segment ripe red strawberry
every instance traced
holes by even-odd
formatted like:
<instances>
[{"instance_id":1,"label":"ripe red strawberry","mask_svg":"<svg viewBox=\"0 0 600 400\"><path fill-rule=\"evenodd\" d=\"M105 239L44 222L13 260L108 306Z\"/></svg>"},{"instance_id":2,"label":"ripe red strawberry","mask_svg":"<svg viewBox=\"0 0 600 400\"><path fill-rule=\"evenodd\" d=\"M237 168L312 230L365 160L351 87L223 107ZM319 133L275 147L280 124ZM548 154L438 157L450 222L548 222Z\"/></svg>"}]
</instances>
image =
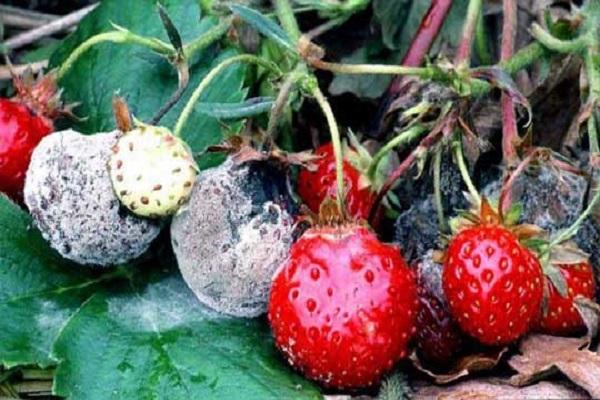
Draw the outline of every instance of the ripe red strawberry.
<instances>
[{"instance_id":1,"label":"ripe red strawberry","mask_svg":"<svg viewBox=\"0 0 600 400\"><path fill-rule=\"evenodd\" d=\"M451 315L442 287L442 266L434 261L430 250L416 266L419 307L416 323L416 345L419 355L432 366L439 367L448 366L462 349L464 342L464 336Z\"/></svg>"},{"instance_id":2,"label":"ripe red strawberry","mask_svg":"<svg viewBox=\"0 0 600 400\"><path fill-rule=\"evenodd\" d=\"M563 297L548 278L544 278L548 291L547 304L537 324L537 330L550 335L567 336L581 332L585 327L584 323L579 313L576 309L573 301L575 297L582 296L591 299L595 298L596 286L593 269L590 263L586 261L578 264L568 265L557 265L557 266L565 281L567 289L567 297Z\"/></svg>"},{"instance_id":3,"label":"ripe red strawberry","mask_svg":"<svg viewBox=\"0 0 600 400\"><path fill-rule=\"evenodd\" d=\"M0 99L0 191L17 200L21 199L25 176L30 160L32 152L41 139L53 131L53 119L61 113L59 109L60 104L56 90L55 79L53 75L49 74L36 81L29 71L21 78L15 77L14 84L17 94L13 99Z\"/></svg>"},{"instance_id":4,"label":"ripe red strawberry","mask_svg":"<svg viewBox=\"0 0 600 400\"><path fill-rule=\"evenodd\" d=\"M322 203L327 197L336 199L336 182L335 160L332 143L328 143L319 147L314 153L322 158L315 161L316 171L310 171L306 169L302 169L298 177L298 193L304 202L313 212L318 213ZM343 166L346 195L345 199L347 210L350 216L357 219L367 219L376 199L376 195L371 189L366 179L348 160L344 160Z\"/></svg>"},{"instance_id":5,"label":"ripe red strawberry","mask_svg":"<svg viewBox=\"0 0 600 400\"><path fill-rule=\"evenodd\" d=\"M451 311L461 328L467 333L482 343L489 345L504 345L510 343L526 333L538 315L542 299L542 271L539 261L531 252L520 244L515 234L502 225L487 222L463 229L450 241L447 251L443 276L443 286Z\"/></svg>"},{"instance_id":6,"label":"ripe red strawberry","mask_svg":"<svg viewBox=\"0 0 600 400\"><path fill-rule=\"evenodd\" d=\"M404 261L397 247L381 243L368 228L356 225L343 225L334 227L315 227L307 230L293 246L289 257L275 275L270 296L268 315L277 346L283 352L289 363L308 377L328 387L349 389L373 385L399 360L407 355L408 342L415 330L415 318L418 305L413 274Z\"/></svg>"}]
</instances>

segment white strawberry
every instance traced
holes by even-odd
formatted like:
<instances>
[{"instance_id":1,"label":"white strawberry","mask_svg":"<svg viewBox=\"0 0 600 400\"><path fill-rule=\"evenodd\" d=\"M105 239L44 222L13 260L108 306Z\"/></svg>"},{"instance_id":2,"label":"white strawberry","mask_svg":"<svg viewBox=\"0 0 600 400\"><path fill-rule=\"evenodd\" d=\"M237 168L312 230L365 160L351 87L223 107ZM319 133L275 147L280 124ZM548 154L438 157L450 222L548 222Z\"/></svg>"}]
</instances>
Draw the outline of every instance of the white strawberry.
<instances>
[{"instance_id":1,"label":"white strawberry","mask_svg":"<svg viewBox=\"0 0 600 400\"><path fill-rule=\"evenodd\" d=\"M134 213L140 216L158 218L174 214L189 198L198 173L198 169L190 149L183 140L174 136L168 128L147 125L135 120L135 127L131 130L124 132L114 147L109 162L110 175L114 190L121 203Z\"/></svg>"}]
</instances>

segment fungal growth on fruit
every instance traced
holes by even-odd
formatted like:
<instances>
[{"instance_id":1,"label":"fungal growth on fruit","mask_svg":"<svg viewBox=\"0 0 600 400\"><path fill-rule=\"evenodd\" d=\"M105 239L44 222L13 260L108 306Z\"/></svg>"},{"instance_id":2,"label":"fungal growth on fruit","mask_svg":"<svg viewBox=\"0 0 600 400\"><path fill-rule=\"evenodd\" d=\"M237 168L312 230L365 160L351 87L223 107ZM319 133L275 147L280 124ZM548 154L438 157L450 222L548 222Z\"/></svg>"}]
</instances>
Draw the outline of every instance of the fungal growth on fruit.
<instances>
[{"instance_id":1,"label":"fungal growth on fruit","mask_svg":"<svg viewBox=\"0 0 600 400\"><path fill-rule=\"evenodd\" d=\"M139 218L120 206L119 201L113 192L107 166L111 151L118 138L118 131L109 132L86 136L72 130L67 130L54 133L44 138L33 152L25 183L25 202L38 228L46 240L64 257L80 264L100 266L109 266L126 262L136 258L146 251L153 240L160 233L160 225L152 221Z\"/></svg>"},{"instance_id":2,"label":"fungal growth on fruit","mask_svg":"<svg viewBox=\"0 0 600 400\"><path fill-rule=\"evenodd\" d=\"M201 302L219 312L242 317L253 317L265 312L269 290L273 273L286 257L293 239L294 223L292 215L292 201L288 193L285 176L268 162L253 162L237 165L230 159L220 166L200 172L189 202L173 219L171 230L172 243L179 267L184 279Z\"/></svg>"}]
</instances>

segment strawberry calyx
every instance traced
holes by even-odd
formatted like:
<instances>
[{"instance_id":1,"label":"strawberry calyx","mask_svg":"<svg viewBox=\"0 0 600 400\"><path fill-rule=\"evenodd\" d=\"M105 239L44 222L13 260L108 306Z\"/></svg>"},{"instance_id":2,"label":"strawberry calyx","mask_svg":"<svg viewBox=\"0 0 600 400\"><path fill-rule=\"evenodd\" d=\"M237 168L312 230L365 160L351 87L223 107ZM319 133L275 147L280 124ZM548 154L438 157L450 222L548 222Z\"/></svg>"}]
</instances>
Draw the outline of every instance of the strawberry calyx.
<instances>
[{"instance_id":1,"label":"strawberry calyx","mask_svg":"<svg viewBox=\"0 0 600 400\"><path fill-rule=\"evenodd\" d=\"M23 104L35 113L45 118L52 120L65 116L76 118L72 111L78 104L74 103L66 105L62 102L61 97L62 90L58 90L56 69L44 74L40 74L36 77L31 68L27 68L23 74L18 76L11 70L13 81L13 85L16 91L16 94L13 99Z\"/></svg>"}]
</instances>

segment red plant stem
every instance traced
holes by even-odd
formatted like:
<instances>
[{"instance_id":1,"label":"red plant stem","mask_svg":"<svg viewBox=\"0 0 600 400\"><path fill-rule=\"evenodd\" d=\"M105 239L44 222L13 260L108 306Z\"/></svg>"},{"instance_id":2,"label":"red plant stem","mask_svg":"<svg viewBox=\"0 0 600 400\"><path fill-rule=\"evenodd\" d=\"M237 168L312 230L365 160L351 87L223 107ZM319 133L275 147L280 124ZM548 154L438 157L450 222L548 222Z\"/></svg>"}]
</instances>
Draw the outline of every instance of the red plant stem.
<instances>
[{"instance_id":1,"label":"red plant stem","mask_svg":"<svg viewBox=\"0 0 600 400\"><path fill-rule=\"evenodd\" d=\"M478 20L481 12L482 0L470 0L467 11L467 16L463 27L461 39L455 56L455 65L460 66L468 66L470 63L473 39Z\"/></svg>"},{"instance_id":2,"label":"red plant stem","mask_svg":"<svg viewBox=\"0 0 600 400\"><path fill-rule=\"evenodd\" d=\"M378 193L369 217L369 221L372 223L378 220L381 209L381 204L383 199L396 182L413 164L420 155L428 152L430 148L442 138L448 124L455 119L455 115L451 111L450 116L444 117L442 121L434 128L430 131L428 135L423 138L418 145L387 178L382 187Z\"/></svg>"},{"instance_id":3,"label":"red plant stem","mask_svg":"<svg viewBox=\"0 0 600 400\"><path fill-rule=\"evenodd\" d=\"M519 140L514 103L507 94L503 93L501 101L502 111L502 121L503 133L502 140L503 158L507 167L512 168L517 164L518 160L516 145ZM503 0L503 24L501 50L501 61L505 61L511 58L514 52L514 48L516 33L517 5L515 0Z\"/></svg>"},{"instance_id":4,"label":"red plant stem","mask_svg":"<svg viewBox=\"0 0 600 400\"><path fill-rule=\"evenodd\" d=\"M444 22L450 8L454 0L432 0L431 4L423 18L402 61L401 65L408 66L420 66L436 38ZM388 90L387 96L392 96L398 92L402 85L403 76L398 76L392 81Z\"/></svg>"},{"instance_id":5,"label":"red plant stem","mask_svg":"<svg viewBox=\"0 0 600 400\"><path fill-rule=\"evenodd\" d=\"M501 217L507 212L510 207L511 203L511 199L512 188L514 183L517 178L533 160L540 156L543 152L543 150L539 148L535 148L522 160L510 174L505 181L502 186L498 206L498 210Z\"/></svg>"}]
</instances>

